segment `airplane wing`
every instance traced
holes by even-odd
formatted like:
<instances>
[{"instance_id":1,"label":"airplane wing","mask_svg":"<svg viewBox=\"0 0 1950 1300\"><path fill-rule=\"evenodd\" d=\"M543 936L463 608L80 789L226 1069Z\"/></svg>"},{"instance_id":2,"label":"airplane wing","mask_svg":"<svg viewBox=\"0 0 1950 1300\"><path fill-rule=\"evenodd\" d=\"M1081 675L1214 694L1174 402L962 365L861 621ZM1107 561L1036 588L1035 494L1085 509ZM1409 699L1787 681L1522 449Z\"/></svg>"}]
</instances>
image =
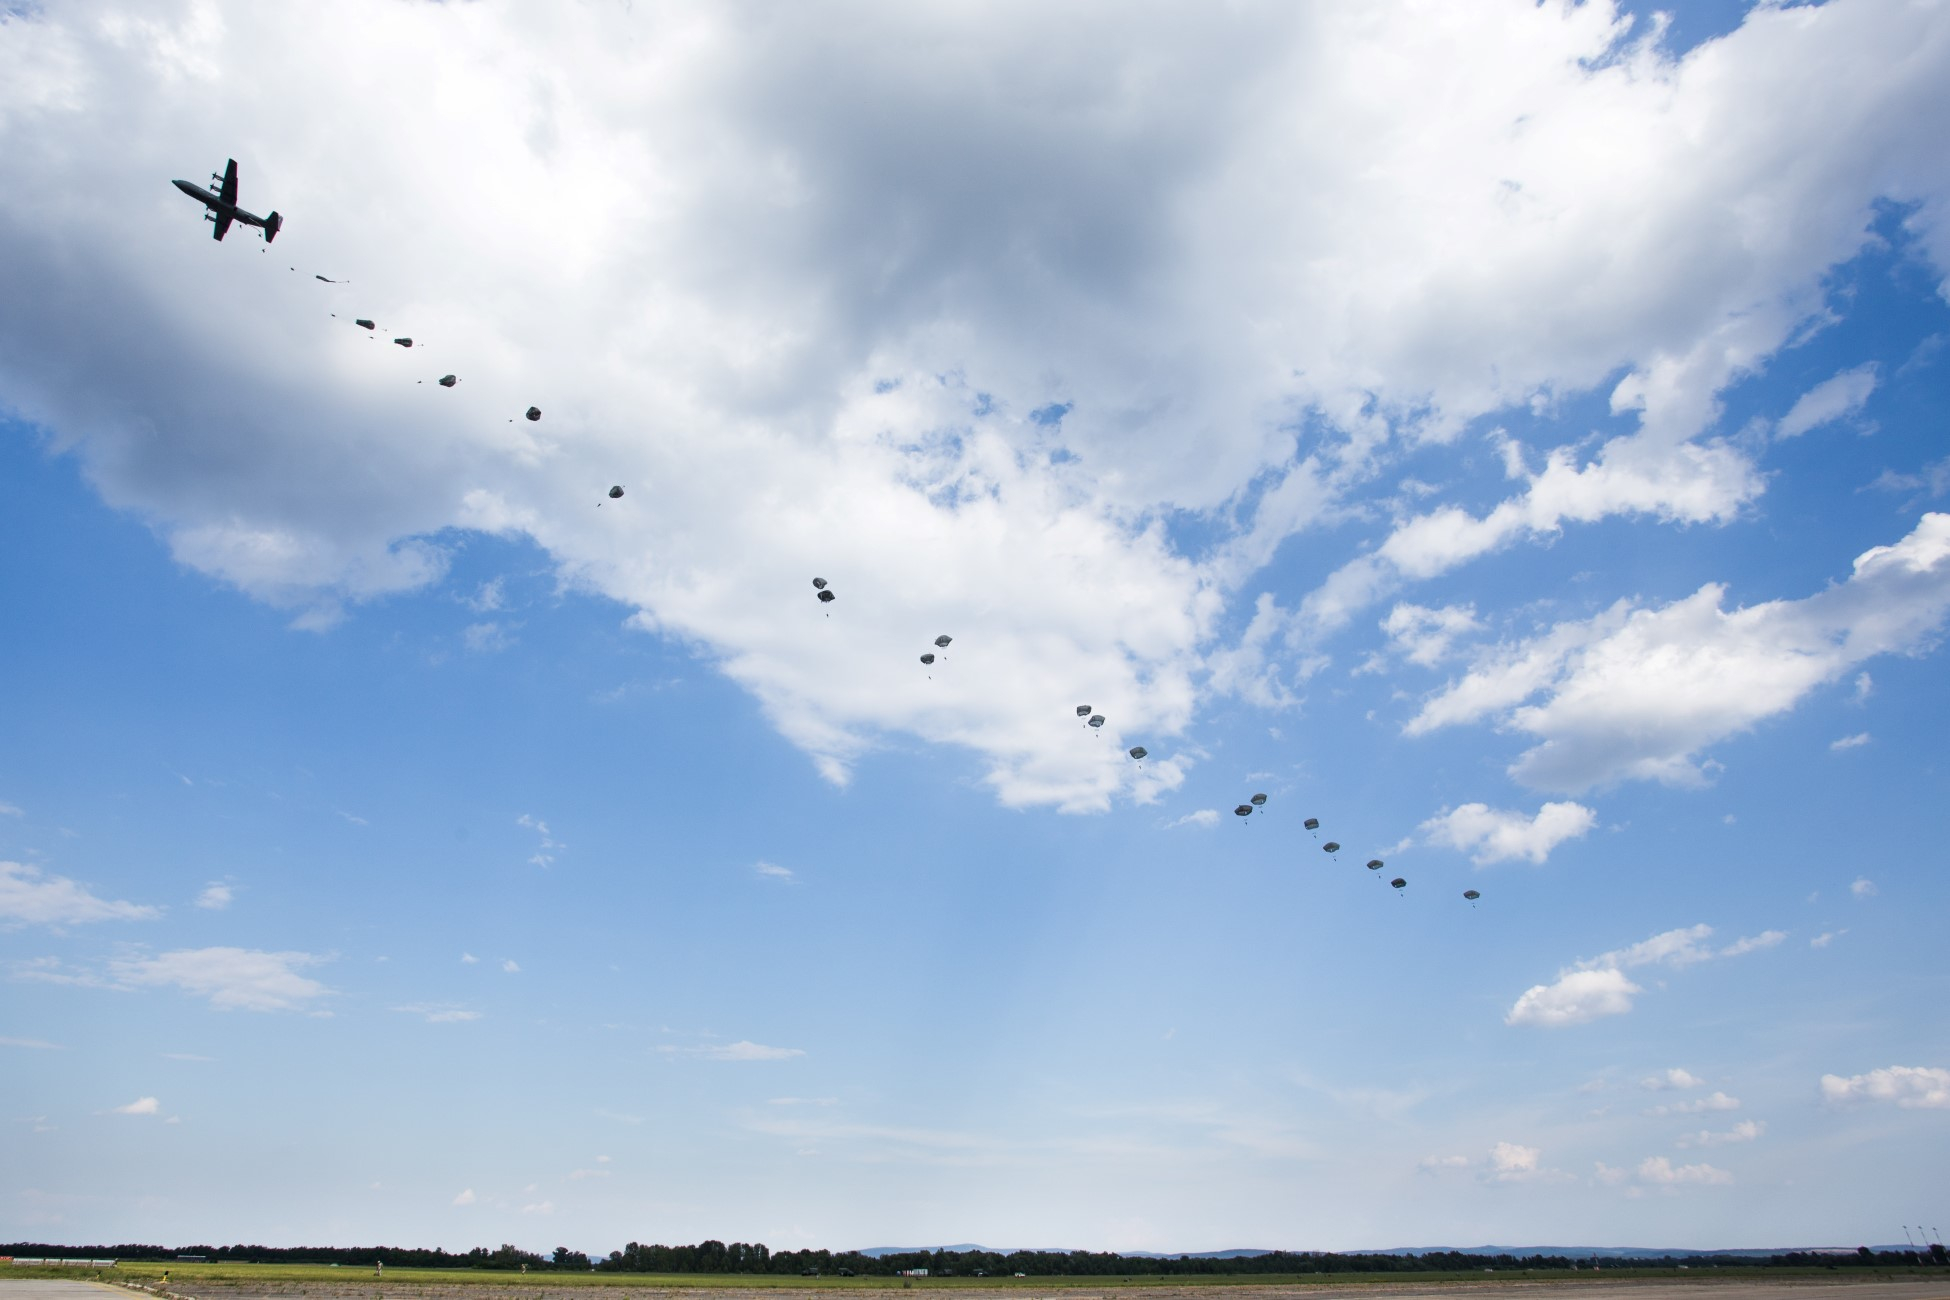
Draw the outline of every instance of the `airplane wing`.
<instances>
[{"instance_id":1,"label":"airplane wing","mask_svg":"<svg viewBox=\"0 0 1950 1300\"><path fill-rule=\"evenodd\" d=\"M213 229L213 236L215 240L221 241L232 225L232 217L226 214L217 217Z\"/></svg>"},{"instance_id":2,"label":"airplane wing","mask_svg":"<svg viewBox=\"0 0 1950 1300\"><path fill-rule=\"evenodd\" d=\"M225 204L235 204L238 191L238 174L237 165L234 159L230 159L223 177L219 196Z\"/></svg>"}]
</instances>

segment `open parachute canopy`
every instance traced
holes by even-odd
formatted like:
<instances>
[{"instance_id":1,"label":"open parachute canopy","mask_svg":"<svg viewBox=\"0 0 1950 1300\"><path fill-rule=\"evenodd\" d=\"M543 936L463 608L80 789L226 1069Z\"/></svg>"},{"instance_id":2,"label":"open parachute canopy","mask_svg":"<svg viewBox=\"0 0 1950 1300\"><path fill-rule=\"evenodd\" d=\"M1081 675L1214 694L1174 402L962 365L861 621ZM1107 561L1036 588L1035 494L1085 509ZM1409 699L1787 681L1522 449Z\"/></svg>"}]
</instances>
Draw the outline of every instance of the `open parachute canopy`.
<instances>
[{"instance_id":1,"label":"open parachute canopy","mask_svg":"<svg viewBox=\"0 0 1950 1300\"><path fill-rule=\"evenodd\" d=\"M1103 714L1092 714L1087 721L1087 725L1093 728L1101 728L1104 724L1106 720Z\"/></svg>"},{"instance_id":2,"label":"open parachute canopy","mask_svg":"<svg viewBox=\"0 0 1950 1300\"><path fill-rule=\"evenodd\" d=\"M936 661L936 656L932 653L924 653L918 657L920 662L925 665L931 665Z\"/></svg>"},{"instance_id":3,"label":"open parachute canopy","mask_svg":"<svg viewBox=\"0 0 1950 1300\"><path fill-rule=\"evenodd\" d=\"M835 593L828 589L820 589L817 594L817 599L823 603L828 603L836 599Z\"/></svg>"},{"instance_id":4,"label":"open parachute canopy","mask_svg":"<svg viewBox=\"0 0 1950 1300\"><path fill-rule=\"evenodd\" d=\"M1480 898L1480 892L1474 889L1463 890L1463 897L1467 900L1474 901Z\"/></svg>"},{"instance_id":5,"label":"open parachute canopy","mask_svg":"<svg viewBox=\"0 0 1950 1300\"><path fill-rule=\"evenodd\" d=\"M439 385L445 388L453 388L457 383L457 376L453 374L448 374L443 376L437 381Z\"/></svg>"},{"instance_id":6,"label":"open parachute canopy","mask_svg":"<svg viewBox=\"0 0 1950 1300\"><path fill-rule=\"evenodd\" d=\"M354 320L354 324L370 331L376 328L376 323L370 319L359 318Z\"/></svg>"},{"instance_id":7,"label":"open parachute canopy","mask_svg":"<svg viewBox=\"0 0 1950 1300\"><path fill-rule=\"evenodd\" d=\"M610 488L607 495L611 499L621 499L625 494L623 487L619 485L615 485Z\"/></svg>"},{"instance_id":8,"label":"open parachute canopy","mask_svg":"<svg viewBox=\"0 0 1950 1300\"><path fill-rule=\"evenodd\" d=\"M1401 877L1396 877L1390 881L1390 885L1394 888L1398 890L1405 888L1407 881Z\"/></svg>"},{"instance_id":9,"label":"open parachute canopy","mask_svg":"<svg viewBox=\"0 0 1950 1300\"><path fill-rule=\"evenodd\" d=\"M944 634L936 637L933 644L939 648L945 648L951 644L953 638L948 635Z\"/></svg>"},{"instance_id":10,"label":"open parachute canopy","mask_svg":"<svg viewBox=\"0 0 1950 1300\"><path fill-rule=\"evenodd\" d=\"M1367 869L1372 870L1379 870L1384 866L1384 862L1379 859L1371 859L1366 864Z\"/></svg>"},{"instance_id":11,"label":"open parachute canopy","mask_svg":"<svg viewBox=\"0 0 1950 1300\"><path fill-rule=\"evenodd\" d=\"M1255 793L1251 798L1250 802L1256 807L1263 807L1267 800L1268 796L1264 793Z\"/></svg>"},{"instance_id":12,"label":"open parachute canopy","mask_svg":"<svg viewBox=\"0 0 1950 1300\"><path fill-rule=\"evenodd\" d=\"M816 590L822 590L826 588L828 584L824 578L815 576L812 580L812 584Z\"/></svg>"},{"instance_id":13,"label":"open parachute canopy","mask_svg":"<svg viewBox=\"0 0 1950 1300\"><path fill-rule=\"evenodd\" d=\"M1090 716L1092 712L1092 706L1087 704L1076 705L1075 713L1078 718L1086 718Z\"/></svg>"},{"instance_id":14,"label":"open parachute canopy","mask_svg":"<svg viewBox=\"0 0 1950 1300\"><path fill-rule=\"evenodd\" d=\"M1253 811L1251 804L1242 804L1237 806L1234 810L1235 815L1242 817L1250 816Z\"/></svg>"},{"instance_id":15,"label":"open parachute canopy","mask_svg":"<svg viewBox=\"0 0 1950 1300\"><path fill-rule=\"evenodd\" d=\"M1147 756L1148 750L1142 746L1134 746L1128 752L1130 757L1135 760L1142 760Z\"/></svg>"},{"instance_id":16,"label":"open parachute canopy","mask_svg":"<svg viewBox=\"0 0 1950 1300\"><path fill-rule=\"evenodd\" d=\"M525 417L531 421L539 421L541 418L541 412L539 408L531 405L525 412Z\"/></svg>"},{"instance_id":17,"label":"open parachute canopy","mask_svg":"<svg viewBox=\"0 0 1950 1300\"><path fill-rule=\"evenodd\" d=\"M1317 830L1320 824L1318 818L1309 817L1304 820L1303 827L1311 831Z\"/></svg>"},{"instance_id":18,"label":"open parachute canopy","mask_svg":"<svg viewBox=\"0 0 1950 1300\"><path fill-rule=\"evenodd\" d=\"M1333 854L1338 852L1340 846L1337 842L1329 841L1321 846L1324 851Z\"/></svg>"},{"instance_id":19,"label":"open parachute canopy","mask_svg":"<svg viewBox=\"0 0 1950 1300\"><path fill-rule=\"evenodd\" d=\"M392 340L395 344L410 349L413 345L413 341L411 337L399 337Z\"/></svg>"}]
</instances>

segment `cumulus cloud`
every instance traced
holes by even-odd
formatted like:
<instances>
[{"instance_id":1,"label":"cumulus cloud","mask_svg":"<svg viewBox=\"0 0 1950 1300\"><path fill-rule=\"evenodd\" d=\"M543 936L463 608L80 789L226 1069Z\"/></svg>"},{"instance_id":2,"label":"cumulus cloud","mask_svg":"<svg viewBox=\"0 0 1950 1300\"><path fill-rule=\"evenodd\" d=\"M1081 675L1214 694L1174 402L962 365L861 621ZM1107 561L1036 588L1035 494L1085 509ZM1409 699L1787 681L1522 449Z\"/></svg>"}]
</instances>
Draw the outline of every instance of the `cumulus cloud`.
<instances>
[{"instance_id":1,"label":"cumulus cloud","mask_svg":"<svg viewBox=\"0 0 1950 1300\"><path fill-rule=\"evenodd\" d=\"M1533 817L1514 810L1491 809L1484 803L1463 804L1422 823L1421 829L1431 842L1467 852L1479 866L1520 857L1540 865L1558 844L1585 835L1597 822L1594 811L1572 801L1545 803Z\"/></svg>"},{"instance_id":2,"label":"cumulus cloud","mask_svg":"<svg viewBox=\"0 0 1950 1300\"><path fill-rule=\"evenodd\" d=\"M1539 1174L1540 1149L1503 1141L1497 1143L1489 1152L1489 1165L1492 1176L1500 1181L1515 1181L1532 1178Z\"/></svg>"},{"instance_id":3,"label":"cumulus cloud","mask_svg":"<svg viewBox=\"0 0 1950 1300\"><path fill-rule=\"evenodd\" d=\"M516 973L520 973L522 968L514 959L504 959L501 965L502 972L511 974Z\"/></svg>"},{"instance_id":4,"label":"cumulus cloud","mask_svg":"<svg viewBox=\"0 0 1950 1300\"><path fill-rule=\"evenodd\" d=\"M1667 1156L1646 1157L1637 1168L1637 1177L1644 1183L1665 1186L1696 1185L1727 1185L1735 1181L1729 1172L1704 1163L1675 1166Z\"/></svg>"},{"instance_id":5,"label":"cumulus cloud","mask_svg":"<svg viewBox=\"0 0 1950 1300\"><path fill-rule=\"evenodd\" d=\"M218 1009L264 1011L303 1009L314 1005L332 990L299 972L303 968L321 963L326 959L304 952L272 952L226 947L171 951L154 957L121 958L109 963L114 979L126 986L169 986L206 998Z\"/></svg>"},{"instance_id":6,"label":"cumulus cloud","mask_svg":"<svg viewBox=\"0 0 1950 1300\"><path fill-rule=\"evenodd\" d=\"M1673 1115L1699 1114L1740 1109L1741 1102L1722 1091L1716 1091L1707 1096L1690 1101L1665 1104L1647 1109L1644 1114L1653 1117L1663 1117Z\"/></svg>"},{"instance_id":7,"label":"cumulus cloud","mask_svg":"<svg viewBox=\"0 0 1950 1300\"><path fill-rule=\"evenodd\" d=\"M452 1204L456 1206L467 1206L475 1204L477 1200L476 1194L470 1187L459 1192L452 1200Z\"/></svg>"},{"instance_id":8,"label":"cumulus cloud","mask_svg":"<svg viewBox=\"0 0 1950 1300\"><path fill-rule=\"evenodd\" d=\"M806 1055L803 1049L768 1046L742 1040L734 1043L690 1046L663 1045L658 1048L660 1052L718 1061L733 1061L742 1062L783 1060Z\"/></svg>"},{"instance_id":9,"label":"cumulus cloud","mask_svg":"<svg viewBox=\"0 0 1950 1300\"><path fill-rule=\"evenodd\" d=\"M1592 619L1565 623L1517 645L1500 647L1479 658L1466 675L1431 698L1406 727L1410 735L1490 716L1540 740L1510 767L1511 775L1531 787L1575 792L1632 778L1695 786L1705 779L1698 751L1788 710L1811 690L1838 679L1870 656L1918 651L1935 635L1950 607L1950 515L1930 513L1903 539L1858 555L1849 578L1813 596L1725 610L1725 587L1710 583L1691 596L1657 608L1621 601Z\"/></svg>"},{"instance_id":10,"label":"cumulus cloud","mask_svg":"<svg viewBox=\"0 0 1950 1300\"><path fill-rule=\"evenodd\" d=\"M1776 436L1782 438L1796 437L1810 430L1840 419L1860 409L1872 394L1877 384L1877 367L1873 362L1839 373L1802 395L1775 428Z\"/></svg>"},{"instance_id":11,"label":"cumulus cloud","mask_svg":"<svg viewBox=\"0 0 1950 1300\"><path fill-rule=\"evenodd\" d=\"M1950 1068L1892 1066L1853 1076L1823 1075L1819 1083L1824 1101L1835 1104L1866 1102L1892 1102L1904 1108L1950 1109Z\"/></svg>"},{"instance_id":12,"label":"cumulus cloud","mask_svg":"<svg viewBox=\"0 0 1950 1300\"><path fill-rule=\"evenodd\" d=\"M1664 932L1632 945L1578 962L1562 970L1552 984L1534 986L1521 995L1505 1017L1505 1024L1553 1028L1565 1027L1631 1011L1634 996L1644 991L1624 974L1625 970L1654 965L1677 969L1722 957L1733 957L1777 945L1785 935L1771 930L1715 950L1706 944L1713 927L1701 924Z\"/></svg>"},{"instance_id":13,"label":"cumulus cloud","mask_svg":"<svg viewBox=\"0 0 1950 1300\"><path fill-rule=\"evenodd\" d=\"M227 883L213 882L201 891L196 900L197 907L209 910L222 910L228 907L233 900L234 894L233 887Z\"/></svg>"},{"instance_id":14,"label":"cumulus cloud","mask_svg":"<svg viewBox=\"0 0 1950 1300\"><path fill-rule=\"evenodd\" d=\"M1682 1136L1675 1143L1679 1148L1710 1147L1755 1141L1766 1133L1765 1121L1746 1120L1736 1123L1731 1129L1719 1131L1702 1130Z\"/></svg>"},{"instance_id":15,"label":"cumulus cloud","mask_svg":"<svg viewBox=\"0 0 1950 1300\"><path fill-rule=\"evenodd\" d=\"M1609 3L1475 7L1228 5L1218 17L1167 8L1048 11L1020 0L973 10L863 2L840 14L564 5L543 21L367 0L228 7L159 0L130 42L104 0L79 0L10 21L0 133L14 183L0 199L0 232L16 272L0 311L0 398L73 456L105 501L151 520L177 558L325 629L360 604L443 581L458 535L475 530L533 539L567 581L633 608L638 625L699 646L832 781L893 735L968 749L1001 802L1089 810L1174 789L1182 767L1120 764L1051 717L1050 702L1090 694L1145 743L1186 730L1203 681L1275 698L1310 659L1277 608L1236 639L1226 615L1258 609L1247 580L1286 540L1335 520L1401 458L1493 412L1612 385L1610 404L1637 427L1592 448L1580 427L1532 450L1503 446L1512 496L1481 514L1438 498L1338 571L1303 611L1315 628L1485 552L1603 517L1704 524L1729 519L1765 485L1748 452L1710 436L1720 390L1773 355L1821 310L1823 272L1866 246L1879 197L1913 208L1913 235L1939 266L1950 262L1934 123L1950 115L1943 19L1931 6L1755 6L1737 30L1678 59ZM433 407L400 378L405 359L328 319L309 290L228 244L188 253L185 201L128 180L184 171L180 145L209 120L256 120L244 187L292 214L279 246L358 273L367 310L434 338L476 372ZM956 627L971 651L952 674L891 676L884 651L915 623ZM820 625L752 612L802 608L811 555L843 594ZM627 510L589 509L592 463L632 484ZM199 313L209 299L250 304L262 329L215 331ZM564 244L561 211L618 215L608 238ZM1208 549L1176 542L1161 521L1181 514L1211 526ZM353 217L342 201L348 175L392 201ZM250 111L266 83L292 111L270 118ZM46 195L98 197L49 216ZM506 419L537 399L545 422Z\"/></svg>"},{"instance_id":16,"label":"cumulus cloud","mask_svg":"<svg viewBox=\"0 0 1950 1300\"><path fill-rule=\"evenodd\" d=\"M1850 892L1855 898L1863 899L1876 896L1879 891L1874 882L1866 878L1858 878L1851 883Z\"/></svg>"},{"instance_id":17,"label":"cumulus cloud","mask_svg":"<svg viewBox=\"0 0 1950 1300\"><path fill-rule=\"evenodd\" d=\"M1673 1067L1660 1073L1641 1079L1640 1087L1647 1090L1687 1089L1703 1086L1704 1081L1683 1068Z\"/></svg>"},{"instance_id":18,"label":"cumulus cloud","mask_svg":"<svg viewBox=\"0 0 1950 1300\"><path fill-rule=\"evenodd\" d=\"M101 899L82 884L68 878L43 872L40 868L13 861L0 861L0 928L23 924L66 925L108 920L144 920L158 918L160 910L151 906Z\"/></svg>"},{"instance_id":19,"label":"cumulus cloud","mask_svg":"<svg viewBox=\"0 0 1950 1300\"><path fill-rule=\"evenodd\" d=\"M1396 652L1414 664L1431 666L1452 655L1456 641L1482 629L1474 608L1468 605L1430 608L1408 603L1399 603L1393 607L1381 625Z\"/></svg>"},{"instance_id":20,"label":"cumulus cloud","mask_svg":"<svg viewBox=\"0 0 1950 1300\"><path fill-rule=\"evenodd\" d=\"M1211 828L1217 826L1222 819L1218 809L1198 809L1185 815L1168 824L1172 827L1185 826L1194 826L1202 828Z\"/></svg>"},{"instance_id":21,"label":"cumulus cloud","mask_svg":"<svg viewBox=\"0 0 1950 1300\"><path fill-rule=\"evenodd\" d=\"M159 1100L154 1097L145 1096L125 1105L113 1108L113 1113L126 1115L151 1116L159 1114Z\"/></svg>"}]
</instances>

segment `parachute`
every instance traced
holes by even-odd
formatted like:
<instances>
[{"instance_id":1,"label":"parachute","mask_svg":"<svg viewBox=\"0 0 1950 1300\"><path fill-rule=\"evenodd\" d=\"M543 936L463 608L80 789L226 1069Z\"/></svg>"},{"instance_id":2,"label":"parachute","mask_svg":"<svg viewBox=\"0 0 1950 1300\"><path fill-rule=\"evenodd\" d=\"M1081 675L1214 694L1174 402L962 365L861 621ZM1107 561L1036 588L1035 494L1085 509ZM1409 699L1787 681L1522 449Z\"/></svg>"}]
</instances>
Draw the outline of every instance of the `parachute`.
<instances>
[{"instance_id":1,"label":"parachute","mask_svg":"<svg viewBox=\"0 0 1950 1300\"><path fill-rule=\"evenodd\" d=\"M413 341L411 337L401 337L391 340L397 345L410 349L413 345Z\"/></svg>"},{"instance_id":2,"label":"parachute","mask_svg":"<svg viewBox=\"0 0 1950 1300\"><path fill-rule=\"evenodd\" d=\"M1077 717L1082 718L1086 718L1090 716L1092 712L1092 705L1084 704L1076 706L1075 712Z\"/></svg>"},{"instance_id":3,"label":"parachute","mask_svg":"<svg viewBox=\"0 0 1950 1300\"><path fill-rule=\"evenodd\" d=\"M933 644L940 648L945 648L952 643L952 637L943 633L935 638Z\"/></svg>"},{"instance_id":4,"label":"parachute","mask_svg":"<svg viewBox=\"0 0 1950 1300\"><path fill-rule=\"evenodd\" d=\"M1379 859L1368 860L1366 864L1367 869L1372 870L1379 870L1384 866L1384 862Z\"/></svg>"},{"instance_id":5,"label":"parachute","mask_svg":"<svg viewBox=\"0 0 1950 1300\"><path fill-rule=\"evenodd\" d=\"M818 592L817 597L822 603L829 603L836 599L835 594L830 590L823 589Z\"/></svg>"},{"instance_id":6,"label":"parachute","mask_svg":"<svg viewBox=\"0 0 1950 1300\"><path fill-rule=\"evenodd\" d=\"M539 408L531 405L525 412L526 418L531 421L539 421L541 418L541 412Z\"/></svg>"},{"instance_id":7,"label":"parachute","mask_svg":"<svg viewBox=\"0 0 1950 1300\"><path fill-rule=\"evenodd\" d=\"M622 498L625 494L624 489L619 485L611 487L608 492L608 497L613 500Z\"/></svg>"},{"instance_id":8,"label":"parachute","mask_svg":"<svg viewBox=\"0 0 1950 1300\"><path fill-rule=\"evenodd\" d=\"M826 588L827 584L826 580L820 577L816 577L812 579L812 584L816 590L822 590Z\"/></svg>"},{"instance_id":9,"label":"parachute","mask_svg":"<svg viewBox=\"0 0 1950 1300\"><path fill-rule=\"evenodd\" d=\"M1309 817L1303 821L1304 828L1310 831L1314 831L1318 829L1320 824L1318 818Z\"/></svg>"},{"instance_id":10,"label":"parachute","mask_svg":"<svg viewBox=\"0 0 1950 1300\"><path fill-rule=\"evenodd\" d=\"M1322 845L1323 851L1328 852L1330 855L1338 852L1340 845L1336 842L1330 840Z\"/></svg>"},{"instance_id":11,"label":"parachute","mask_svg":"<svg viewBox=\"0 0 1950 1300\"><path fill-rule=\"evenodd\" d=\"M354 321L355 325L370 331L376 328L375 322L368 319L360 318Z\"/></svg>"},{"instance_id":12,"label":"parachute","mask_svg":"<svg viewBox=\"0 0 1950 1300\"><path fill-rule=\"evenodd\" d=\"M931 665L936 661L936 656L932 653L924 653L919 657L921 663L925 665Z\"/></svg>"},{"instance_id":13,"label":"parachute","mask_svg":"<svg viewBox=\"0 0 1950 1300\"><path fill-rule=\"evenodd\" d=\"M1481 897L1480 892L1474 889L1463 890L1463 897L1473 903Z\"/></svg>"},{"instance_id":14,"label":"parachute","mask_svg":"<svg viewBox=\"0 0 1950 1300\"><path fill-rule=\"evenodd\" d=\"M1147 756L1148 750L1142 746L1135 746L1128 751L1129 755L1132 759L1141 761Z\"/></svg>"},{"instance_id":15,"label":"parachute","mask_svg":"<svg viewBox=\"0 0 1950 1300\"><path fill-rule=\"evenodd\" d=\"M453 388L457 383L457 376L453 374L447 374L437 381L440 386L447 388Z\"/></svg>"},{"instance_id":16,"label":"parachute","mask_svg":"<svg viewBox=\"0 0 1950 1300\"><path fill-rule=\"evenodd\" d=\"M1101 728L1104 724L1106 720L1104 716L1100 714L1092 714L1087 721L1087 725L1093 728Z\"/></svg>"},{"instance_id":17,"label":"parachute","mask_svg":"<svg viewBox=\"0 0 1950 1300\"><path fill-rule=\"evenodd\" d=\"M1407 881L1401 877L1396 877L1390 881L1390 885L1397 890L1405 888Z\"/></svg>"},{"instance_id":18,"label":"parachute","mask_svg":"<svg viewBox=\"0 0 1950 1300\"><path fill-rule=\"evenodd\" d=\"M1234 810L1235 815L1242 817L1250 816L1253 811L1251 804L1242 804L1237 806Z\"/></svg>"},{"instance_id":19,"label":"parachute","mask_svg":"<svg viewBox=\"0 0 1950 1300\"><path fill-rule=\"evenodd\" d=\"M1263 793L1255 793L1251 798L1250 802L1256 807L1263 807L1267 800L1268 796Z\"/></svg>"}]
</instances>

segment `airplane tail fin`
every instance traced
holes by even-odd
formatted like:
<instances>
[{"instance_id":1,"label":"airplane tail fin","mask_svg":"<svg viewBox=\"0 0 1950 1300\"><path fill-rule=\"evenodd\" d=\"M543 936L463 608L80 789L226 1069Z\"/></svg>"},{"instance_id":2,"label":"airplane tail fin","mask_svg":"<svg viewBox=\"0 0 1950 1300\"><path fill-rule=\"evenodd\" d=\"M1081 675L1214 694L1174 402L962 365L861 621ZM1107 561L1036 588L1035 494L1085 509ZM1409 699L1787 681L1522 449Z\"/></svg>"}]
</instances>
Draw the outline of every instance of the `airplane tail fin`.
<instances>
[{"instance_id":1,"label":"airplane tail fin","mask_svg":"<svg viewBox=\"0 0 1950 1300\"><path fill-rule=\"evenodd\" d=\"M267 245L272 242L281 228L282 219L279 213L274 210L267 217L265 223L265 241Z\"/></svg>"}]
</instances>

